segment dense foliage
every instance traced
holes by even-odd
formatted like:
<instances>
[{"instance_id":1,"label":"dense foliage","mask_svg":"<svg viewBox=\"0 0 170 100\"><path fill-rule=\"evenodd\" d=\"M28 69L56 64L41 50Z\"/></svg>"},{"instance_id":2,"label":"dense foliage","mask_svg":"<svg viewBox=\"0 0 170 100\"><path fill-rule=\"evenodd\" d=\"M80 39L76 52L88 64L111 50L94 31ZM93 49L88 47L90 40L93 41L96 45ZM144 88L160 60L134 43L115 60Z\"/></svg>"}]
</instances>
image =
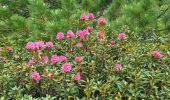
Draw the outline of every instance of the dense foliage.
<instances>
[{"instance_id":1,"label":"dense foliage","mask_svg":"<svg viewBox=\"0 0 170 100\"><path fill-rule=\"evenodd\" d=\"M0 49L0 96L2 100L15 99L48 99L52 100L61 99L84 99L114 100L129 99L131 100L136 99L162 99L160 100L170 99L170 26L170 0L0 0Z\"/></svg>"}]
</instances>

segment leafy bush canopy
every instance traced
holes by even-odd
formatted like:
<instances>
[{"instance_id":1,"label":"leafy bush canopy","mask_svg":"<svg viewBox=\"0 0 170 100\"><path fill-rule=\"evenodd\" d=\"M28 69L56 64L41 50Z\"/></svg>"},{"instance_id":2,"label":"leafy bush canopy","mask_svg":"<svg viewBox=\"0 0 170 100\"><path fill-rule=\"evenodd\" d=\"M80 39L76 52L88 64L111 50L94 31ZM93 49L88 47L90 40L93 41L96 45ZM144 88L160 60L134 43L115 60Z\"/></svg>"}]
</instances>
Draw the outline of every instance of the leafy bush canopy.
<instances>
[{"instance_id":1,"label":"leafy bush canopy","mask_svg":"<svg viewBox=\"0 0 170 100\"><path fill-rule=\"evenodd\" d=\"M64 99L75 100L80 99L84 100L95 99L108 100L113 99L117 100L122 99L170 99L170 44L170 31L170 4L169 0L13 0L0 0L0 37L0 68L0 95L1 99L48 99L52 100Z\"/></svg>"}]
</instances>

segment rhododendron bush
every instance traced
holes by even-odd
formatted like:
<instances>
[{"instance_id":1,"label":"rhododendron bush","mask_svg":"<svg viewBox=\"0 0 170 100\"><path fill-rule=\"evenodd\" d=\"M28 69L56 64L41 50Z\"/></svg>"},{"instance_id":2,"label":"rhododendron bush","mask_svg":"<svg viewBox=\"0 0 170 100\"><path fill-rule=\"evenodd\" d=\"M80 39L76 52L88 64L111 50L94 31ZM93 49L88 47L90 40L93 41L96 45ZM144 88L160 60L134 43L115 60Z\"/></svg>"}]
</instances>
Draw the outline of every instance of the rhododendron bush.
<instances>
[{"instance_id":1,"label":"rhododendron bush","mask_svg":"<svg viewBox=\"0 0 170 100\"><path fill-rule=\"evenodd\" d=\"M81 11L76 18L69 19L76 21L71 26L70 22L61 24L62 28L58 28L57 32L47 33L42 33L36 36L39 37L34 38L35 33L30 33L30 35L23 36L18 40L11 40L11 45L6 44L0 48L0 63L1 67L0 76L0 95L2 99L24 99L38 99L66 100L64 99L73 100L91 100L95 99L104 100L149 99L166 99L170 98L170 49L170 34L150 37L150 39L145 39L141 36L134 35L135 31L130 29L129 25L122 25L116 29L112 27L113 23L108 20L107 17L99 15L97 13ZM69 27L64 27L64 24L69 24ZM44 21L46 21L45 17Z\"/></svg>"}]
</instances>

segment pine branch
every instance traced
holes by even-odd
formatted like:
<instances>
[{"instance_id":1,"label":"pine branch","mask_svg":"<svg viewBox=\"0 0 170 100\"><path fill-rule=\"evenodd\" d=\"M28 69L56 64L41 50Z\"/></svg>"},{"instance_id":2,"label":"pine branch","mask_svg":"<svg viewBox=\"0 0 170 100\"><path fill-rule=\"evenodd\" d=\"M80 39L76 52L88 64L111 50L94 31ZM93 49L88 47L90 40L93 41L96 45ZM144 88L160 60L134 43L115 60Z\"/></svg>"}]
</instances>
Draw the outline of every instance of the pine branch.
<instances>
[{"instance_id":1,"label":"pine branch","mask_svg":"<svg viewBox=\"0 0 170 100\"><path fill-rule=\"evenodd\" d=\"M170 7L168 7L168 8L164 10L161 14L157 16L157 19L164 15L165 13L166 15L166 13L169 9Z\"/></svg>"}]
</instances>

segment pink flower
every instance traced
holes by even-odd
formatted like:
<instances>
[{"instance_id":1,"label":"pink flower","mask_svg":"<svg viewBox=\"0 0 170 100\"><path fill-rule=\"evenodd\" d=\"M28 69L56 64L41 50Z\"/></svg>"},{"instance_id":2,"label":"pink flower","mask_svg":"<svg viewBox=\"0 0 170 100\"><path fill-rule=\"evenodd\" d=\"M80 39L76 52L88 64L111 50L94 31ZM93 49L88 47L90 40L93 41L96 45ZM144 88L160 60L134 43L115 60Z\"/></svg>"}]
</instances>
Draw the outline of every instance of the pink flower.
<instances>
[{"instance_id":1,"label":"pink flower","mask_svg":"<svg viewBox=\"0 0 170 100\"><path fill-rule=\"evenodd\" d=\"M86 30L90 31L93 30L93 27L89 26L87 26Z\"/></svg>"},{"instance_id":2,"label":"pink flower","mask_svg":"<svg viewBox=\"0 0 170 100\"><path fill-rule=\"evenodd\" d=\"M59 61L60 61L60 60L59 56L55 55L52 55L51 59L51 63L54 64Z\"/></svg>"},{"instance_id":3,"label":"pink flower","mask_svg":"<svg viewBox=\"0 0 170 100\"><path fill-rule=\"evenodd\" d=\"M151 54L156 58L161 58L162 56L160 52L158 51L152 51Z\"/></svg>"},{"instance_id":4,"label":"pink flower","mask_svg":"<svg viewBox=\"0 0 170 100\"><path fill-rule=\"evenodd\" d=\"M37 72L31 72L31 77L35 80L37 81L40 80L41 77L39 73Z\"/></svg>"},{"instance_id":5,"label":"pink flower","mask_svg":"<svg viewBox=\"0 0 170 100\"><path fill-rule=\"evenodd\" d=\"M73 78L73 79L78 81L81 80L81 77L80 73L78 73L74 75Z\"/></svg>"},{"instance_id":6,"label":"pink flower","mask_svg":"<svg viewBox=\"0 0 170 100\"><path fill-rule=\"evenodd\" d=\"M53 46L53 42L47 42L45 43L46 47L51 48L53 48L54 44Z\"/></svg>"},{"instance_id":7,"label":"pink flower","mask_svg":"<svg viewBox=\"0 0 170 100\"><path fill-rule=\"evenodd\" d=\"M98 24L101 25L106 24L106 22L105 18L101 17L98 19Z\"/></svg>"},{"instance_id":8,"label":"pink flower","mask_svg":"<svg viewBox=\"0 0 170 100\"><path fill-rule=\"evenodd\" d=\"M61 71L64 73L65 72L69 72L71 69L71 64L70 63L66 63L62 65Z\"/></svg>"},{"instance_id":9,"label":"pink flower","mask_svg":"<svg viewBox=\"0 0 170 100\"><path fill-rule=\"evenodd\" d=\"M88 18L86 14L84 12L82 15L81 13L80 19L85 21L89 19Z\"/></svg>"},{"instance_id":10,"label":"pink flower","mask_svg":"<svg viewBox=\"0 0 170 100\"><path fill-rule=\"evenodd\" d=\"M114 45L116 42L117 41L114 40L110 41L110 45Z\"/></svg>"},{"instance_id":11,"label":"pink flower","mask_svg":"<svg viewBox=\"0 0 170 100\"><path fill-rule=\"evenodd\" d=\"M88 19L94 19L94 17L95 17L93 13L89 13L88 17L90 18Z\"/></svg>"},{"instance_id":12,"label":"pink flower","mask_svg":"<svg viewBox=\"0 0 170 100\"><path fill-rule=\"evenodd\" d=\"M115 68L116 71L118 71L122 69L122 65L120 64L115 64L114 68Z\"/></svg>"},{"instance_id":13,"label":"pink flower","mask_svg":"<svg viewBox=\"0 0 170 100\"><path fill-rule=\"evenodd\" d=\"M85 37L85 36L89 34L89 31L86 29L82 30L78 30L76 33L76 35L80 37L80 39L84 39Z\"/></svg>"},{"instance_id":14,"label":"pink flower","mask_svg":"<svg viewBox=\"0 0 170 100\"><path fill-rule=\"evenodd\" d=\"M32 66L35 61L34 59L30 59L27 63L28 66Z\"/></svg>"},{"instance_id":15,"label":"pink flower","mask_svg":"<svg viewBox=\"0 0 170 100\"><path fill-rule=\"evenodd\" d=\"M73 38L75 36L73 32L70 30L68 31L67 32L67 38Z\"/></svg>"},{"instance_id":16,"label":"pink flower","mask_svg":"<svg viewBox=\"0 0 170 100\"><path fill-rule=\"evenodd\" d=\"M37 41L35 42L29 42L26 44L26 48L30 50L40 49L40 48L44 47L44 41Z\"/></svg>"},{"instance_id":17,"label":"pink flower","mask_svg":"<svg viewBox=\"0 0 170 100\"><path fill-rule=\"evenodd\" d=\"M43 62L47 63L49 61L48 56L43 56L42 59Z\"/></svg>"},{"instance_id":18,"label":"pink flower","mask_svg":"<svg viewBox=\"0 0 170 100\"><path fill-rule=\"evenodd\" d=\"M102 42L102 38L97 38L97 42Z\"/></svg>"},{"instance_id":19,"label":"pink flower","mask_svg":"<svg viewBox=\"0 0 170 100\"><path fill-rule=\"evenodd\" d=\"M89 35L89 33L90 35L89 30L85 29L83 30L82 30L84 35Z\"/></svg>"},{"instance_id":20,"label":"pink flower","mask_svg":"<svg viewBox=\"0 0 170 100\"><path fill-rule=\"evenodd\" d=\"M120 33L118 36L119 39L124 39L126 35L125 33Z\"/></svg>"},{"instance_id":21,"label":"pink flower","mask_svg":"<svg viewBox=\"0 0 170 100\"><path fill-rule=\"evenodd\" d=\"M80 39L84 39L85 37L85 35L83 31L82 30L78 30L76 33L76 35L80 37Z\"/></svg>"},{"instance_id":22,"label":"pink flower","mask_svg":"<svg viewBox=\"0 0 170 100\"><path fill-rule=\"evenodd\" d=\"M64 56L59 56L59 59L62 63L62 61L66 61L68 59Z\"/></svg>"},{"instance_id":23,"label":"pink flower","mask_svg":"<svg viewBox=\"0 0 170 100\"><path fill-rule=\"evenodd\" d=\"M73 59L78 63L81 63L83 61L83 57L77 56Z\"/></svg>"},{"instance_id":24,"label":"pink flower","mask_svg":"<svg viewBox=\"0 0 170 100\"><path fill-rule=\"evenodd\" d=\"M44 41L36 41L38 42L34 42L34 44L37 49L42 48L44 45Z\"/></svg>"},{"instance_id":25,"label":"pink flower","mask_svg":"<svg viewBox=\"0 0 170 100\"><path fill-rule=\"evenodd\" d=\"M82 47L84 45L80 42L79 42L75 45L78 47Z\"/></svg>"},{"instance_id":26,"label":"pink flower","mask_svg":"<svg viewBox=\"0 0 170 100\"><path fill-rule=\"evenodd\" d=\"M26 44L26 48L30 50L34 50L36 47L34 42L29 42Z\"/></svg>"},{"instance_id":27,"label":"pink flower","mask_svg":"<svg viewBox=\"0 0 170 100\"><path fill-rule=\"evenodd\" d=\"M57 39L59 40L64 38L64 33L60 32L58 32L56 36Z\"/></svg>"},{"instance_id":28,"label":"pink flower","mask_svg":"<svg viewBox=\"0 0 170 100\"><path fill-rule=\"evenodd\" d=\"M9 52L13 52L13 48L12 47L8 47L7 50Z\"/></svg>"},{"instance_id":29,"label":"pink flower","mask_svg":"<svg viewBox=\"0 0 170 100\"><path fill-rule=\"evenodd\" d=\"M102 37L102 36L104 32L103 31L99 31L97 35L98 37Z\"/></svg>"}]
</instances>

